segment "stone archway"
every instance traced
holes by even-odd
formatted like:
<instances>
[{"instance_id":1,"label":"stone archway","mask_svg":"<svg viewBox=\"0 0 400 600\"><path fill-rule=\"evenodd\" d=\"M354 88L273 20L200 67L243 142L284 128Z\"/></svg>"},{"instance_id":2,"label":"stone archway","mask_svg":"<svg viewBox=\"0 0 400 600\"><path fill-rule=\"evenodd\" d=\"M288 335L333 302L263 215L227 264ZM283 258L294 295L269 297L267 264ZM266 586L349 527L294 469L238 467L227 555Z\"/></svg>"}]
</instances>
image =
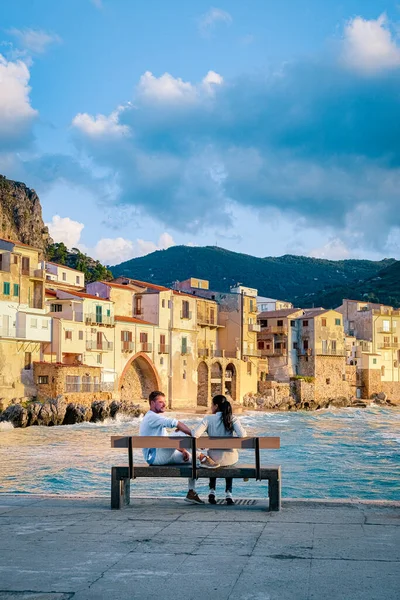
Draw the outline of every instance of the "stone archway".
<instances>
[{"instance_id":1,"label":"stone archway","mask_svg":"<svg viewBox=\"0 0 400 600\"><path fill-rule=\"evenodd\" d=\"M160 382L158 374L153 364L146 354L139 353L132 357L125 367L120 379L119 385L121 400L135 402L148 400L148 397L151 391L160 389Z\"/></svg>"},{"instance_id":2,"label":"stone archway","mask_svg":"<svg viewBox=\"0 0 400 600\"><path fill-rule=\"evenodd\" d=\"M203 406L208 407L208 367L205 362L201 362L198 366L197 373L198 384L197 387L197 406Z\"/></svg>"},{"instance_id":3,"label":"stone archway","mask_svg":"<svg viewBox=\"0 0 400 600\"><path fill-rule=\"evenodd\" d=\"M233 402L236 400L237 388L237 372L235 367L231 362L226 366L225 373L225 393L232 398Z\"/></svg>"},{"instance_id":4,"label":"stone archway","mask_svg":"<svg viewBox=\"0 0 400 600\"><path fill-rule=\"evenodd\" d=\"M211 369L211 396L213 397L218 394L222 394L223 392L222 385L222 381L223 369L221 364L217 361L212 364Z\"/></svg>"}]
</instances>

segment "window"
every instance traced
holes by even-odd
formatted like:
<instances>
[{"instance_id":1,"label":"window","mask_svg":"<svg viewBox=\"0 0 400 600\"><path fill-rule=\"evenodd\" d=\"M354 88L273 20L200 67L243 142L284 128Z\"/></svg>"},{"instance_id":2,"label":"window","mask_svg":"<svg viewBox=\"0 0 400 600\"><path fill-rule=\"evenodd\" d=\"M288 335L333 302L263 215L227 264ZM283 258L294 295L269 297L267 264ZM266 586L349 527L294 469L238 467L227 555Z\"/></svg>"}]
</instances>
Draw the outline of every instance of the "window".
<instances>
[{"instance_id":1,"label":"window","mask_svg":"<svg viewBox=\"0 0 400 600\"><path fill-rule=\"evenodd\" d=\"M162 302L162 308L165 308L165 299L163 299Z\"/></svg>"},{"instance_id":2,"label":"window","mask_svg":"<svg viewBox=\"0 0 400 600\"><path fill-rule=\"evenodd\" d=\"M76 276L76 284L79 285L80 285L80 276Z\"/></svg>"},{"instance_id":3,"label":"window","mask_svg":"<svg viewBox=\"0 0 400 600\"><path fill-rule=\"evenodd\" d=\"M38 322L37 318L31 318L31 327L33 328L37 328L38 324Z\"/></svg>"},{"instance_id":4,"label":"window","mask_svg":"<svg viewBox=\"0 0 400 600\"><path fill-rule=\"evenodd\" d=\"M81 330L79 330L78 334L78 338L79 340L83 340L84 336L83 331Z\"/></svg>"},{"instance_id":5,"label":"window","mask_svg":"<svg viewBox=\"0 0 400 600\"><path fill-rule=\"evenodd\" d=\"M264 348L264 342L262 341L258 341L258 348L259 350L263 350Z\"/></svg>"},{"instance_id":6,"label":"window","mask_svg":"<svg viewBox=\"0 0 400 600\"><path fill-rule=\"evenodd\" d=\"M303 323L303 327L308 327L308 320L303 320L302 325Z\"/></svg>"},{"instance_id":7,"label":"window","mask_svg":"<svg viewBox=\"0 0 400 600\"><path fill-rule=\"evenodd\" d=\"M283 327L283 320L278 320L277 322L277 326L279 327Z\"/></svg>"},{"instance_id":8,"label":"window","mask_svg":"<svg viewBox=\"0 0 400 600\"><path fill-rule=\"evenodd\" d=\"M341 324L341 320L340 318L336 318L335 320L335 324L336 326L340 326Z\"/></svg>"},{"instance_id":9,"label":"window","mask_svg":"<svg viewBox=\"0 0 400 600\"><path fill-rule=\"evenodd\" d=\"M18 264L18 257L19 256L15 255L13 257L13 264Z\"/></svg>"},{"instance_id":10,"label":"window","mask_svg":"<svg viewBox=\"0 0 400 600\"><path fill-rule=\"evenodd\" d=\"M13 287L13 296L19 296L19 284L14 284Z\"/></svg>"},{"instance_id":11,"label":"window","mask_svg":"<svg viewBox=\"0 0 400 600\"><path fill-rule=\"evenodd\" d=\"M65 333L65 340L72 340L72 330L66 330Z\"/></svg>"},{"instance_id":12,"label":"window","mask_svg":"<svg viewBox=\"0 0 400 600\"><path fill-rule=\"evenodd\" d=\"M326 327L327 323L327 322L326 318L322 318L321 321L321 323L322 327Z\"/></svg>"},{"instance_id":13,"label":"window","mask_svg":"<svg viewBox=\"0 0 400 600\"><path fill-rule=\"evenodd\" d=\"M140 335L140 342L143 343L147 343L148 339L148 334L146 333L141 332Z\"/></svg>"},{"instance_id":14,"label":"window","mask_svg":"<svg viewBox=\"0 0 400 600\"><path fill-rule=\"evenodd\" d=\"M38 376L38 380L37 383L40 384L48 384L48 377L46 374L45 376L41 375L43 376Z\"/></svg>"},{"instance_id":15,"label":"window","mask_svg":"<svg viewBox=\"0 0 400 600\"><path fill-rule=\"evenodd\" d=\"M182 303L182 318L185 319L189 319L190 317L189 306L189 302L185 300L183 300Z\"/></svg>"},{"instance_id":16,"label":"window","mask_svg":"<svg viewBox=\"0 0 400 600\"><path fill-rule=\"evenodd\" d=\"M337 344L336 340L332 340L331 343L331 348L333 353L336 353L337 348Z\"/></svg>"},{"instance_id":17,"label":"window","mask_svg":"<svg viewBox=\"0 0 400 600\"><path fill-rule=\"evenodd\" d=\"M390 336L384 336L384 346L389 347L390 345Z\"/></svg>"},{"instance_id":18,"label":"window","mask_svg":"<svg viewBox=\"0 0 400 600\"><path fill-rule=\"evenodd\" d=\"M21 266L23 275L29 275L30 261L29 257L22 257L22 264Z\"/></svg>"},{"instance_id":19,"label":"window","mask_svg":"<svg viewBox=\"0 0 400 600\"><path fill-rule=\"evenodd\" d=\"M97 355L97 364L102 364L102 355L103 354L99 353Z\"/></svg>"},{"instance_id":20,"label":"window","mask_svg":"<svg viewBox=\"0 0 400 600\"><path fill-rule=\"evenodd\" d=\"M43 319L42 322L42 329L48 329L49 327L49 321L47 319Z\"/></svg>"},{"instance_id":21,"label":"window","mask_svg":"<svg viewBox=\"0 0 400 600\"><path fill-rule=\"evenodd\" d=\"M51 304L50 311L51 312L62 312L62 305L60 304Z\"/></svg>"},{"instance_id":22,"label":"window","mask_svg":"<svg viewBox=\"0 0 400 600\"><path fill-rule=\"evenodd\" d=\"M24 361L24 370L31 370L32 366L32 356L31 352L25 352Z\"/></svg>"},{"instance_id":23,"label":"window","mask_svg":"<svg viewBox=\"0 0 400 600\"><path fill-rule=\"evenodd\" d=\"M186 377L186 370L184 370L183 373L183 378L185 381Z\"/></svg>"},{"instance_id":24,"label":"window","mask_svg":"<svg viewBox=\"0 0 400 600\"><path fill-rule=\"evenodd\" d=\"M166 341L166 337L163 333L161 336L160 334L160 344L161 346L165 346Z\"/></svg>"},{"instance_id":25,"label":"window","mask_svg":"<svg viewBox=\"0 0 400 600\"><path fill-rule=\"evenodd\" d=\"M397 346L398 342L398 337L394 336L393 340L394 344L396 344Z\"/></svg>"},{"instance_id":26,"label":"window","mask_svg":"<svg viewBox=\"0 0 400 600\"><path fill-rule=\"evenodd\" d=\"M270 350L270 344L267 344L266 347L267 350Z\"/></svg>"},{"instance_id":27,"label":"window","mask_svg":"<svg viewBox=\"0 0 400 600\"><path fill-rule=\"evenodd\" d=\"M66 272L63 272L62 275L62 280L65 281L66 281L67 277L67 276Z\"/></svg>"},{"instance_id":28,"label":"window","mask_svg":"<svg viewBox=\"0 0 400 600\"><path fill-rule=\"evenodd\" d=\"M294 350L298 349L298 342L293 342L293 348Z\"/></svg>"},{"instance_id":29,"label":"window","mask_svg":"<svg viewBox=\"0 0 400 600\"><path fill-rule=\"evenodd\" d=\"M140 296L135 296L134 301L134 315L141 315L142 313L142 297Z\"/></svg>"},{"instance_id":30,"label":"window","mask_svg":"<svg viewBox=\"0 0 400 600\"><path fill-rule=\"evenodd\" d=\"M247 374L251 376L252 372L252 364L249 360L247 363Z\"/></svg>"},{"instance_id":31,"label":"window","mask_svg":"<svg viewBox=\"0 0 400 600\"><path fill-rule=\"evenodd\" d=\"M373 364L377 364L377 359L375 358L373 358Z\"/></svg>"},{"instance_id":32,"label":"window","mask_svg":"<svg viewBox=\"0 0 400 600\"><path fill-rule=\"evenodd\" d=\"M329 385L330 383L330 378L326 378L326 384Z\"/></svg>"},{"instance_id":33,"label":"window","mask_svg":"<svg viewBox=\"0 0 400 600\"><path fill-rule=\"evenodd\" d=\"M181 344L181 352L182 354L186 354L188 350L187 345L187 337L182 337Z\"/></svg>"},{"instance_id":34,"label":"window","mask_svg":"<svg viewBox=\"0 0 400 600\"><path fill-rule=\"evenodd\" d=\"M6 295L10 295L10 283L8 282L3 282L3 294Z\"/></svg>"},{"instance_id":35,"label":"window","mask_svg":"<svg viewBox=\"0 0 400 600\"><path fill-rule=\"evenodd\" d=\"M103 319L102 318L102 306L100 305L96 305L95 312L96 310L96 323L102 323Z\"/></svg>"},{"instance_id":36,"label":"window","mask_svg":"<svg viewBox=\"0 0 400 600\"><path fill-rule=\"evenodd\" d=\"M390 321L388 320L383 320L382 326L382 330L386 332L389 332L390 330Z\"/></svg>"},{"instance_id":37,"label":"window","mask_svg":"<svg viewBox=\"0 0 400 600\"><path fill-rule=\"evenodd\" d=\"M160 360L160 365L163 365L164 363L164 359L161 355Z\"/></svg>"},{"instance_id":38,"label":"window","mask_svg":"<svg viewBox=\"0 0 400 600\"><path fill-rule=\"evenodd\" d=\"M295 320L291 320L290 323L291 327L295 327L296 323L296 322Z\"/></svg>"}]
</instances>

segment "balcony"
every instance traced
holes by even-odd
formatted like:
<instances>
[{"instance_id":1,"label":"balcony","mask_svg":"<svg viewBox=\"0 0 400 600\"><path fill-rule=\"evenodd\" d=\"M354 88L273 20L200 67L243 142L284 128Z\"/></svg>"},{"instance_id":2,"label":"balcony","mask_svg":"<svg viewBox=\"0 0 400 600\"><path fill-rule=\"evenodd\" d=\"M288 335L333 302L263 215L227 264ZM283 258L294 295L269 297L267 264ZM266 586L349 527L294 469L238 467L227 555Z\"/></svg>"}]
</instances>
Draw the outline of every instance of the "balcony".
<instances>
[{"instance_id":1,"label":"balcony","mask_svg":"<svg viewBox=\"0 0 400 600\"><path fill-rule=\"evenodd\" d=\"M304 349L304 348L302 349L297 349L297 354L300 356L312 356L313 353L311 348Z\"/></svg>"},{"instance_id":2,"label":"balcony","mask_svg":"<svg viewBox=\"0 0 400 600\"><path fill-rule=\"evenodd\" d=\"M100 314L92 313L85 313L85 323L88 324L104 325L113 326L114 324L114 317Z\"/></svg>"},{"instance_id":3,"label":"balcony","mask_svg":"<svg viewBox=\"0 0 400 600\"><path fill-rule=\"evenodd\" d=\"M181 319L185 319L190 320L192 319L192 312L190 311L181 311L180 316Z\"/></svg>"},{"instance_id":4,"label":"balcony","mask_svg":"<svg viewBox=\"0 0 400 600\"><path fill-rule=\"evenodd\" d=\"M181 355L190 355L192 351L190 347L182 347L181 350Z\"/></svg>"},{"instance_id":5,"label":"balcony","mask_svg":"<svg viewBox=\"0 0 400 600\"><path fill-rule=\"evenodd\" d=\"M169 345L161 344L159 344L158 349L158 353L161 354L169 354Z\"/></svg>"},{"instance_id":6,"label":"balcony","mask_svg":"<svg viewBox=\"0 0 400 600\"><path fill-rule=\"evenodd\" d=\"M216 327L218 326L217 322L215 318L213 319L210 318L202 315L198 315L197 320L197 324L201 326L207 326Z\"/></svg>"},{"instance_id":7,"label":"balcony","mask_svg":"<svg viewBox=\"0 0 400 600\"><path fill-rule=\"evenodd\" d=\"M141 342L140 345L140 351L143 352L152 352L152 344L147 342Z\"/></svg>"},{"instance_id":8,"label":"balcony","mask_svg":"<svg viewBox=\"0 0 400 600\"><path fill-rule=\"evenodd\" d=\"M249 332L260 332L261 330L261 325L259 324L249 324L248 327Z\"/></svg>"},{"instance_id":9,"label":"balcony","mask_svg":"<svg viewBox=\"0 0 400 600\"><path fill-rule=\"evenodd\" d=\"M400 348L400 344L397 342L387 342L385 343L381 343L377 345L377 348L382 350L396 349Z\"/></svg>"},{"instance_id":10,"label":"balcony","mask_svg":"<svg viewBox=\"0 0 400 600\"><path fill-rule=\"evenodd\" d=\"M100 342L96 340L87 340L86 343L86 350L91 351L112 351L113 349L113 342L109 342L105 340L104 340Z\"/></svg>"},{"instance_id":11,"label":"balcony","mask_svg":"<svg viewBox=\"0 0 400 600\"><path fill-rule=\"evenodd\" d=\"M85 382L69 383L68 381L65 385L65 393L83 393L98 392L102 391L100 383L89 382Z\"/></svg>"},{"instance_id":12,"label":"balcony","mask_svg":"<svg viewBox=\"0 0 400 600\"><path fill-rule=\"evenodd\" d=\"M373 309L372 312L374 315L389 316L396 316L396 317L400 316L400 309L392 309L388 307L384 307L386 308L377 309Z\"/></svg>"},{"instance_id":13,"label":"balcony","mask_svg":"<svg viewBox=\"0 0 400 600\"><path fill-rule=\"evenodd\" d=\"M272 356L287 356L288 352L287 348L275 348L271 351L267 351L272 353Z\"/></svg>"},{"instance_id":14,"label":"balcony","mask_svg":"<svg viewBox=\"0 0 400 600\"><path fill-rule=\"evenodd\" d=\"M121 344L121 351L124 352L133 352L134 350L134 342L130 341L123 341Z\"/></svg>"},{"instance_id":15,"label":"balcony","mask_svg":"<svg viewBox=\"0 0 400 600\"><path fill-rule=\"evenodd\" d=\"M381 334L386 334L388 335L392 333L396 333L396 328L393 328L391 324L390 325L388 328L383 328L381 327L377 329L377 332Z\"/></svg>"},{"instance_id":16,"label":"balcony","mask_svg":"<svg viewBox=\"0 0 400 600\"><path fill-rule=\"evenodd\" d=\"M247 350L243 350L243 356L252 357L261 357L261 350L255 349L245 349Z\"/></svg>"},{"instance_id":17,"label":"balcony","mask_svg":"<svg viewBox=\"0 0 400 600\"><path fill-rule=\"evenodd\" d=\"M316 351L316 355L329 356L345 356L345 351L340 349L323 349L320 351Z\"/></svg>"},{"instance_id":18,"label":"balcony","mask_svg":"<svg viewBox=\"0 0 400 600\"><path fill-rule=\"evenodd\" d=\"M1 327L0 330L0 337L3 338L16 338L16 327Z\"/></svg>"}]
</instances>

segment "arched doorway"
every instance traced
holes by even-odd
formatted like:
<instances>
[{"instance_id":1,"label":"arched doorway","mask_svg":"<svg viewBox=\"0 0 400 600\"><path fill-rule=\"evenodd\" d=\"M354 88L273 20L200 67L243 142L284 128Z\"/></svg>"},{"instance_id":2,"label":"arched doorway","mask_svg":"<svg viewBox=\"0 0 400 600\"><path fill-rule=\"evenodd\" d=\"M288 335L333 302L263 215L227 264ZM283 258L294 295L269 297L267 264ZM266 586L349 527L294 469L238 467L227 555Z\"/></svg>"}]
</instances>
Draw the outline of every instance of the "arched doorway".
<instances>
[{"instance_id":1,"label":"arched doorway","mask_svg":"<svg viewBox=\"0 0 400 600\"><path fill-rule=\"evenodd\" d=\"M235 367L231 362L226 366L225 373L225 393L234 401L236 400L237 378L237 372Z\"/></svg>"},{"instance_id":2,"label":"arched doorway","mask_svg":"<svg viewBox=\"0 0 400 600\"><path fill-rule=\"evenodd\" d=\"M197 378L198 382L197 389L197 406L203 406L208 407L208 367L205 362L201 362L198 366L197 373Z\"/></svg>"},{"instance_id":3,"label":"arched doorway","mask_svg":"<svg viewBox=\"0 0 400 600\"><path fill-rule=\"evenodd\" d=\"M160 380L154 366L146 354L136 354L127 364L121 376L119 385L121 397L121 400L136 402L140 401L147 400L150 392L160 388Z\"/></svg>"},{"instance_id":4,"label":"arched doorway","mask_svg":"<svg viewBox=\"0 0 400 600\"><path fill-rule=\"evenodd\" d=\"M223 372L222 365L218 362L214 362L211 367L211 395L212 397L218 394L223 394L222 385L222 376Z\"/></svg>"}]
</instances>

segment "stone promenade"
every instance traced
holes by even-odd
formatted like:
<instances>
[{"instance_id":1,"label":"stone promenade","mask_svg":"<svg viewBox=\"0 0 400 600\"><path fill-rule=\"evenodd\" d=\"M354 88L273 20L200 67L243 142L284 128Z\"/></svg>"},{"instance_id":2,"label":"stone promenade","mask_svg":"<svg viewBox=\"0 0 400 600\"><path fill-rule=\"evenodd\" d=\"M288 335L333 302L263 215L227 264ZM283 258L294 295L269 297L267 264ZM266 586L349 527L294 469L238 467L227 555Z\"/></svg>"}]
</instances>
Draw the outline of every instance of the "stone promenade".
<instances>
[{"instance_id":1,"label":"stone promenade","mask_svg":"<svg viewBox=\"0 0 400 600\"><path fill-rule=\"evenodd\" d=\"M123 511L110 511L108 498L54 498L0 495L0 600L39 600L173 600L339 600L398 600L400 596L400 503L380 503L304 501L284 501L281 513L268 513L261 501L252 506L194 506L185 504L182 499L133 499L132 505Z\"/></svg>"}]
</instances>

